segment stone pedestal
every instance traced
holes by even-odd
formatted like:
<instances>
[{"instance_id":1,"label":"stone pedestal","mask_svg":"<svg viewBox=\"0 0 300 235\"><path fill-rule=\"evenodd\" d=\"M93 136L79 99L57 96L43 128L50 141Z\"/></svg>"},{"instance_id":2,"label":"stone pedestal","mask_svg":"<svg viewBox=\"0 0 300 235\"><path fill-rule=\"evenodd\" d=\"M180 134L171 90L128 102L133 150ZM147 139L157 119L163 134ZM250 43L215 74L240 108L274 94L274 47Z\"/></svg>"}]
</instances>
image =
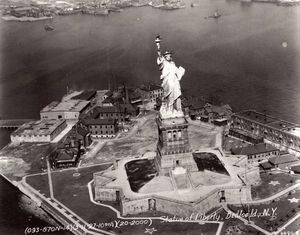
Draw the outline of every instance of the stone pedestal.
<instances>
[{"instance_id":1,"label":"stone pedestal","mask_svg":"<svg viewBox=\"0 0 300 235\"><path fill-rule=\"evenodd\" d=\"M159 138L157 146L157 152L156 163L160 173L165 174L170 173L170 171L176 167L180 166L185 168L191 171L198 169L192 155L190 146L189 142L188 131L188 123L184 117L167 118L163 119L160 116L156 119L158 127Z\"/></svg>"},{"instance_id":2,"label":"stone pedestal","mask_svg":"<svg viewBox=\"0 0 300 235\"><path fill-rule=\"evenodd\" d=\"M181 191L185 191L190 188L190 184L191 185L188 178L187 171L185 168L181 167L175 167L175 169L171 171L172 173L172 177L174 184L176 190L180 192Z\"/></svg>"}]
</instances>

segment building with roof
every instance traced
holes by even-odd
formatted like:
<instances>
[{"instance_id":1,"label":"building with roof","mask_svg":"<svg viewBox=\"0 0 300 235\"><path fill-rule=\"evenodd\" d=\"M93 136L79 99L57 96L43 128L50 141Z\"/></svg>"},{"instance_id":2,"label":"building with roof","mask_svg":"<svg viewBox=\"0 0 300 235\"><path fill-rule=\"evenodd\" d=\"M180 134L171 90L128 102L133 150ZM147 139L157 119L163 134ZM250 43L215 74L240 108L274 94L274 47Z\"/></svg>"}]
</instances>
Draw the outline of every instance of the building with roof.
<instances>
[{"instance_id":1,"label":"building with roof","mask_svg":"<svg viewBox=\"0 0 300 235\"><path fill-rule=\"evenodd\" d=\"M114 138L116 135L118 131L118 123L116 119L103 119L85 118L81 121L83 125L87 127L93 138Z\"/></svg>"},{"instance_id":2,"label":"building with roof","mask_svg":"<svg viewBox=\"0 0 300 235\"><path fill-rule=\"evenodd\" d=\"M147 93L147 98L148 98L150 102L156 102L157 97L158 98L161 98L163 95L163 88L161 86L154 84L150 84L146 85L143 85L140 89L140 90L145 92L146 95Z\"/></svg>"},{"instance_id":3,"label":"building with roof","mask_svg":"<svg viewBox=\"0 0 300 235\"><path fill-rule=\"evenodd\" d=\"M37 120L39 121L34 121L27 123L24 124L11 134L10 137L12 142L49 142L51 141L63 131L67 126L66 121L64 120Z\"/></svg>"},{"instance_id":4,"label":"building with roof","mask_svg":"<svg viewBox=\"0 0 300 235\"><path fill-rule=\"evenodd\" d=\"M61 142L57 148L50 156L50 162L53 168L61 168L76 167L81 157L84 153L86 148L92 143L91 134L84 125L80 124L75 124L72 128L64 138Z\"/></svg>"},{"instance_id":5,"label":"building with roof","mask_svg":"<svg viewBox=\"0 0 300 235\"><path fill-rule=\"evenodd\" d=\"M300 160L299 159L297 156L296 156L292 154L283 154L281 155L275 156L270 158L269 161L269 162L273 167L277 168L277 167L281 168L288 165L289 164L294 163Z\"/></svg>"},{"instance_id":6,"label":"building with roof","mask_svg":"<svg viewBox=\"0 0 300 235\"><path fill-rule=\"evenodd\" d=\"M292 166L291 169L295 174L300 174L300 165L294 165L296 166Z\"/></svg>"},{"instance_id":7,"label":"building with roof","mask_svg":"<svg viewBox=\"0 0 300 235\"><path fill-rule=\"evenodd\" d=\"M98 106L102 106L103 104L104 106L103 101L112 95L112 92L109 90L97 90L95 99L96 101L96 105Z\"/></svg>"},{"instance_id":8,"label":"building with roof","mask_svg":"<svg viewBox=\"0 0 300 235\"><path fill-rule=\"evenodd\" d=\"M151 110L157 108L158 104L157 105L157 101L161 100L161 99L163 95L163 90L161 86L154 84L149 84L147 85L143 85L132 92L133 95L134 93L133 97L129 95L130 101L138 104L142 110Z\"/></svg>"},{"instance_id":9,"label":"building with roof","mask_svg":"<svg viewBox=\"0 0 300 235\"><path fill-rule=\"evenodd\" d=\"M64 140L64 143L65 147L74 147L76 144L81 146L79 147L81 148L85 148L89 146L92 142L91 135L87 127L81 123L77 123L77 124L73 126L70 132L69 132Z\"/></svg>"},{"instance_id":10,"label":"building with roof","mask_svg":"<svg viewBox=\"0 0 300 235\"><path fill-rule=\"evenodd\" d=\"M264 143L260 143L253 145L244 147L234 148L231 149L231 153L234 155L245 155L248 157L248 161L249 163L260 162L264 160L268 160L270 157L277 156L280 154L280 150L271 145Z\"/></svg>"},{"instance_id":11,"label":"building with roof","mask_svg":"<svg viewBox=\"0 0 300 235\"><path fill-rule=\"evenodd\" d=\"M125 120L126 114L126 110L124 107L110 106L98 106L89 112L89 116L93 118L94 119L115 119L119 122L124 122Z\"/></svg>"},{"instance_id":12,"label":"building with roof","mask_svg":"<svg viewBox=\"0 0 300 235\"><path fill-rule=\"evenodd\" d=\"M80 157L80 150L79 150L75 148L60 148L62 149L58 149L50 155L50 163L53 169L54 168L63 168L76 167L79 161Z\"/></svg>"},{"instance_id":13,"label":"building with roof","mask_svg":"<svg viewBox=\"0 0 300 235\"><path fill-rule=\"evenodd\" d=\"M42 120L45 120L54 119L58 120L62 119L70 121L78 121L80 115L89 107L91 101L69 99L71 100L64 100L60 102L54 101L45 107L40 111L40 116Z\"/></svg>"},{"instance_id":14,"label":"building with roof","mask_svg":"<svg viewBox=\"0 0 300 235\"><path fill-rule=\"evenodd\" d=\"M292 154L286 153L284 153L277 156L272 157L266 162L261 163L260 166L263 170L270 170L274 168L280 168L284 169L292 164L299 163L299 158L296 156Z\"/></svg>"},{"instance_id":15,"label":"building with roof","mask_svg":"<svg viewBox=\"0 0 300 235\"><path fill-rule=\"evenodd\" d=\"M228 104L219 106L208 103L203 98L199 97L187 96L189 97L183 97L182 100L182 105L184 112L190 116L192 120L199 119L204 122L207 122L212 123L219 126L226 125L230 119L232 114L232 110L230 106Z\"/></svg>"},{"instance_id":16,"label":"building with roof","mask_svg":"<svg viewBox=\"0 0 300 235\"><path fill-rule=\"evenodd\" d=\"M262 143L264 142L262 137L254 135L255 134L249 133L241 129L234 129L230 128L229 131L229 135L243 140L250 143L255 144Z\"/></svg>"},{"instance_id":17,"label":"building with roof","mask_svg":"<svg viewBox=\"0 0 300 235\"><path fill-rule=\"evenodd\" d=\"M300 152L300 125L285 121L265 114L260 113L254 110L247 110L242 112L234 114L232 117L232 121L230 129L237 130L242 130L250 135L252 135L263 138L277 145L282 146L291 150L296 152L294 153Z\"/></svg>"}]
</instances>

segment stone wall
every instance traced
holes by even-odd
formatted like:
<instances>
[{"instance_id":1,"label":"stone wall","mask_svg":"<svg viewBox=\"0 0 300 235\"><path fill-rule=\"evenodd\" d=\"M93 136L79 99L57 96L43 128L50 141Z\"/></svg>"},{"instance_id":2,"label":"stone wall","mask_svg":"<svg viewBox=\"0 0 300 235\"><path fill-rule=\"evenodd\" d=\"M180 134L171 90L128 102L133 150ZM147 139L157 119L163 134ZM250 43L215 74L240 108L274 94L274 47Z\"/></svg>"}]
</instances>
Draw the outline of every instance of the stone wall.
<instances>
[{"instance_id":1,"label":"stone wall","mask_svg":"<svg viewBox=\"0 0 300 235\"><path fill-rule=\"evenodd\" d=\"M117 200L116 191L118 191L118 189L114 188L95 187L95 200L108 201L115 201Z\"/></svg>"},{"instance_id":2,"label":"stone wall","mask_svg":"<svg viewBox=\"0 0 300 235\"><path fill-rule=\"evenodd\" d=\"M151 200L151 198L150 197L147 197L143 198L134 200L122 199L122 215L133 214L137 214L143 212L145 212L149 210L149 200Z\"/></svg>"},{"instance_id":3,"label":"stone wall","mask_svg":"<svg viewBox=\"0 0 300 235\"><path fill-rule=\"evenodd\" d=\"M192 202L185 202L160 196L154 196L143 197L138 199L132 200L126 199L122 199L122 215L132 214L136 214L147 211L151 210L155 210L166 213L171 214L182 217L188 217L195 213L206 213L212 209L216 207L220 206L221 199L223 196L227 203L234 204L239 204L242 202L251 200L251 192L250 187L234 188L235 187L229 188L218 189L214 190L204 198L199 199L198 201Z\"/></svg>"}]
</instances>

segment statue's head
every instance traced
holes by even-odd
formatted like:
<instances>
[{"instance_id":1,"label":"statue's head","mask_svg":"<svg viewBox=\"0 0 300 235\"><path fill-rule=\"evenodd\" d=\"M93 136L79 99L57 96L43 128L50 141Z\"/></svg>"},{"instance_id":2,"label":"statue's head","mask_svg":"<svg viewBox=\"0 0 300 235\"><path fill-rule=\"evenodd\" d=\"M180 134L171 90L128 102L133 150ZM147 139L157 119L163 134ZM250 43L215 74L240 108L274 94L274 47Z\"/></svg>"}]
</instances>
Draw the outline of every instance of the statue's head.
<instances>
[{"instance_id":1,"label":"statue's head","mask_svg":"<svg viewBox=\"0 0 300 235\"><path fill-rule=\"evenodd\" d=\"M171 61L172 59L172 52L170 51L165 51L163 55L164 57L167 61Z\"/></svg>"}]
</instances>

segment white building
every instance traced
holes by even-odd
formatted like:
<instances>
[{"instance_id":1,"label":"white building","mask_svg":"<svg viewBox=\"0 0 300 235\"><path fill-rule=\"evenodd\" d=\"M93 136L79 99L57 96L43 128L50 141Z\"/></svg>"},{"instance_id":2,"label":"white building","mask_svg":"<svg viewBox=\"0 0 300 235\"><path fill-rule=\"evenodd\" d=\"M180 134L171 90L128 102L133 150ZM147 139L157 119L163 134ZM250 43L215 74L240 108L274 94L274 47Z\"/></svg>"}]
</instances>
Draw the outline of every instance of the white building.
<instances>
[{"instance_id":1,"label":"white building","mask_svg":"<svg viewBox=\"0 0 300 235\"><path fill-rule=\"evenodd\" d=\"M10 137L12 142L49 142L51 141L63 131L67 126L66 121L64 120L37 120L39 121L34 121L27 123L24 124L11 134Z\"/></svg>"},{"instance_id":2,"label":"white building","mask_svg":"<svg viewBox=\"0 0 300 235\"><path fill-rule=\"evenodd\" d=\"M68 99L70 100L64 100L60 102L54 101L45 107L40 111L40 116L42 120L47 120L54 119L59 120L63 119L69 121L78 121L80 114L84 112L88 107L90 103L90 101Z\"/></svg>"}]
</instances>

